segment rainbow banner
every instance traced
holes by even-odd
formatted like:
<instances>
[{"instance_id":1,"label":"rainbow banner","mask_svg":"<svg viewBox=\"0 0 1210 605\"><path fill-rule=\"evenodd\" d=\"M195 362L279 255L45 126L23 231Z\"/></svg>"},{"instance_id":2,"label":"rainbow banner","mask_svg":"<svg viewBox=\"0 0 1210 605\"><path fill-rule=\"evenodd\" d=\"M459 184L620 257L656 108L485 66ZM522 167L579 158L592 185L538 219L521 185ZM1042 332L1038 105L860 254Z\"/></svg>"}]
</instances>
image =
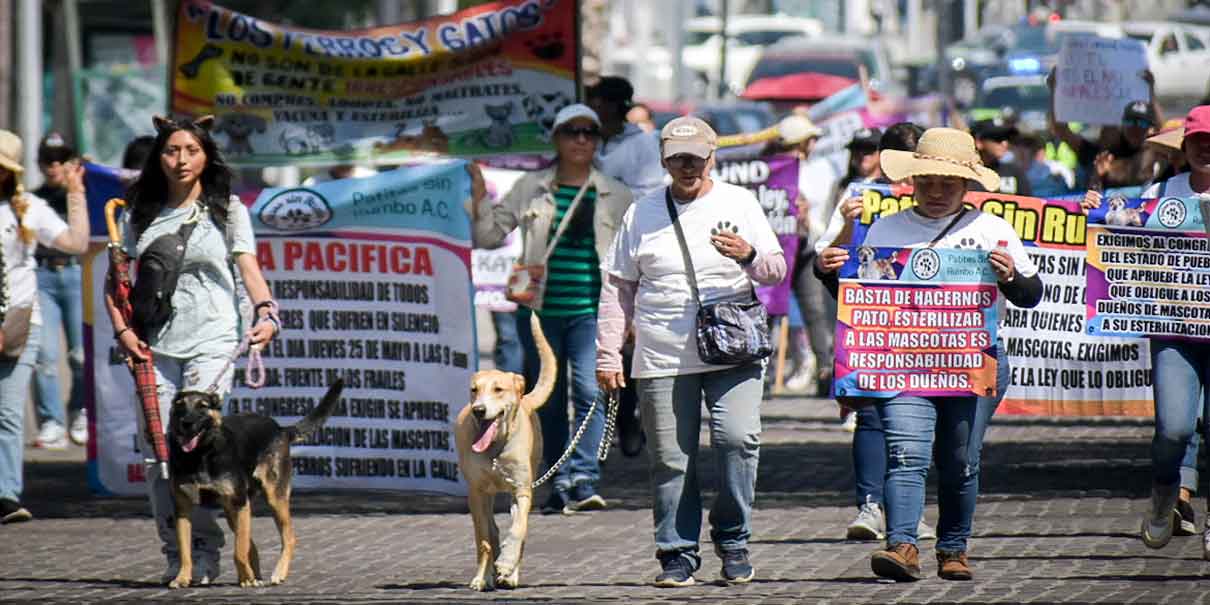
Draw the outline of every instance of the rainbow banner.
<instances>
[{"instance_id":1,"label":"rainbow banner","mask_svg":"<svg viewBox=\"0 0 1210 605\"><path fill-rule=\"evenodd\" d=\"M849 260L840 270L836 343L834 394L839 397L891 398L903 394L927 396L992 396L996 389L996 339L998 322L996 277L989 264L987 251L924 248L904 249L860 246L852 249Z\"/></svg>"},{"instance_id":2,"label":"rainbow banner","mask_svg":"<svg viewBox=\"0 0 1210 605\"><path fill-rule=\"evenodd\" d=\"M573 0L499 0L445 16L388 27L343 31L311 30L273 24L199 0L182 0L177 18L171 76L171 110L191 116L216 115L214 132L230 164L251 166L364 163L394 163L417 154L446 154L464 156L549 152L555 112L576 100L578 79L577 3Z\"/></svg>"}]
</instances>

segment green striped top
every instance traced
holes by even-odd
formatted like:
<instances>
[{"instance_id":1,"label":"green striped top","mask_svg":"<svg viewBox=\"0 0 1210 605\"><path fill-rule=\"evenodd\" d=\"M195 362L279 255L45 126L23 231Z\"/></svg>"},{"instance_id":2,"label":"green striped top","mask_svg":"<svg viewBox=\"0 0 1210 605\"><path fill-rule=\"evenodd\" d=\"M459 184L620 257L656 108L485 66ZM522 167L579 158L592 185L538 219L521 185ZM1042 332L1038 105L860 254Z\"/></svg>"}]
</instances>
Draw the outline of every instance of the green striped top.
<instances>
[{"instance_id":1,"label":"green striped top","mask_svg":"<svg viewBox=\"0 0 1210 605\"><path fill-rule=\"evenodd\" d=\"M577 211L553 250L547 265L546 285L543 306L540 315L554 317L568 317L596 313L601 285L600 262L596 251L593 222L596 194L595 188L589 187L579 203ZM578 186L559 185L555 193L556 210L551 225L548 237L554 237L558 227L579 190Z\"/></svg>"}]
</instances>

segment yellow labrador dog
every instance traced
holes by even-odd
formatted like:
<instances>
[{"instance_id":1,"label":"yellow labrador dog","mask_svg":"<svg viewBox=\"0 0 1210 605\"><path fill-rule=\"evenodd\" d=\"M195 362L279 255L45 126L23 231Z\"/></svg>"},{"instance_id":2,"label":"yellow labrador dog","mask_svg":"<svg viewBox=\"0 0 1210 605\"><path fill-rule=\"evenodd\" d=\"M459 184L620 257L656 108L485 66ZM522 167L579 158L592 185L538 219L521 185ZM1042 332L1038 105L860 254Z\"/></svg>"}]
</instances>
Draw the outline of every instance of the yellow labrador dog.
<instances>
[{"instance_id":1,"label":"yellow labrador dog","mask_svg":"<svg viewBox=\"0 0 1210 605\"><path fill-rule=\"evenodd\" d=\"M470 390L471 400L457 416L455 435L461 469L468 485L469 507L473 522L477 555L477 571L469 586L476 591L493 590L496 584L513 589L518 586L520 564L527 532L527 522L533 499L532 486L542 459L542 436L537 412L553 392L557 369L557 361L536 317L530 322L541 363L539 379L533 390L526 395L524 377L518 374L493 370L476 372L472 377ZM511 509L511 529L502 547L493 512L494 495L500 491L512 492L514 500Z\"/></svg>"}]
</instances>

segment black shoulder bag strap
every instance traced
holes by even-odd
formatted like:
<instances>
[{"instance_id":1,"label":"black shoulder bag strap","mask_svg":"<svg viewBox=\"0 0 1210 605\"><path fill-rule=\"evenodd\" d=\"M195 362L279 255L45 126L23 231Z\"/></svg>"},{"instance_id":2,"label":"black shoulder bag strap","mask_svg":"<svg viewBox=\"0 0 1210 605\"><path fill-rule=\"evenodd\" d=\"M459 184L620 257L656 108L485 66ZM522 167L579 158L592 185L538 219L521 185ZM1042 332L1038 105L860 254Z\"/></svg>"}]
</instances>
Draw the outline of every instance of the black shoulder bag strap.
<instances>
[{"instance_id":1,"label":"black shoulder bag strap","mask_svg":"<svg viewBox=\"0 0 1210 605\"><path fill-rule=\"evenodd\" d=\"M945 228L928 244L927 248L932 248L946 235L951 231L967 212L968 208L964 207Z\"/></svg>"},{"instance_id":2,"label":"black shoulder bag strap","mask_svg":"<svg viewBox=\"0 0 1210 605\"><path fill-rule=\"evenodd\" d=\"M670 192L670 188L665 188L665 194L666 206L670 219L675 230L680 248L682 253L690 287L699 309L703 306L698 287L695 275L695 271L683 232L681 225L679 224L678 215ZM751 292L753 300L757 300L755 289L753 286Z\"/></svg>"},{"instance_id":3,"label":"black shoulder bag strap","mask_svg":"<svg viewBox=\"0 0 1210 605\"><path fill-rule=\"evenodd\" d=\"M684 262L691 291L700 309L702 304L695 275L695 271L683 232L681 225L679 224L678 215L670 192L670 188L665 188L665 194L666 206L672 224L674 228L683 257Z\"/></svg>"}]
</instances>

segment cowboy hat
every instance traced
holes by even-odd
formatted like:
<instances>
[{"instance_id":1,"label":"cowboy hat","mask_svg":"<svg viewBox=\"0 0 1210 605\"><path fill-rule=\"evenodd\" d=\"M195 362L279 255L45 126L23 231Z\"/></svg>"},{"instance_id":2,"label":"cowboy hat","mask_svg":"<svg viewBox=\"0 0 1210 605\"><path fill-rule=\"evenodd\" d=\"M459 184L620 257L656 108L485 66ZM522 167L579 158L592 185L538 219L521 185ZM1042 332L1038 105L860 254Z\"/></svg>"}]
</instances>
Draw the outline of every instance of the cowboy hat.
<instances>
[{"instance_id":1,"label":"cowboy hat","mask_svg":"<svg viewBox=\"0 0 1210 605\"><path fill-rule=\"evenodd\" d=\"M18 135L6 130L0 130L0 168L6 169L19 175L23 173L24 168L21 162L22 158L22 141Z\"/></svg>"},{"instance_id":2,"label":"cowboy hat","mask_svg":"<svg viewBox=\"0 0 1210 605\"><path fill-rule=\"evenodd\" d=\"M883 172L893 180L901 180L909 177L923 175L953 176L975 181L989 191L998 191L1000 178L997 173L983 165L975 148L974 141L970 134L960 130L939 127L927 130L920 138L915 152L888 150L881 151L880 161Z\"/></svg>"}]
</instances>

